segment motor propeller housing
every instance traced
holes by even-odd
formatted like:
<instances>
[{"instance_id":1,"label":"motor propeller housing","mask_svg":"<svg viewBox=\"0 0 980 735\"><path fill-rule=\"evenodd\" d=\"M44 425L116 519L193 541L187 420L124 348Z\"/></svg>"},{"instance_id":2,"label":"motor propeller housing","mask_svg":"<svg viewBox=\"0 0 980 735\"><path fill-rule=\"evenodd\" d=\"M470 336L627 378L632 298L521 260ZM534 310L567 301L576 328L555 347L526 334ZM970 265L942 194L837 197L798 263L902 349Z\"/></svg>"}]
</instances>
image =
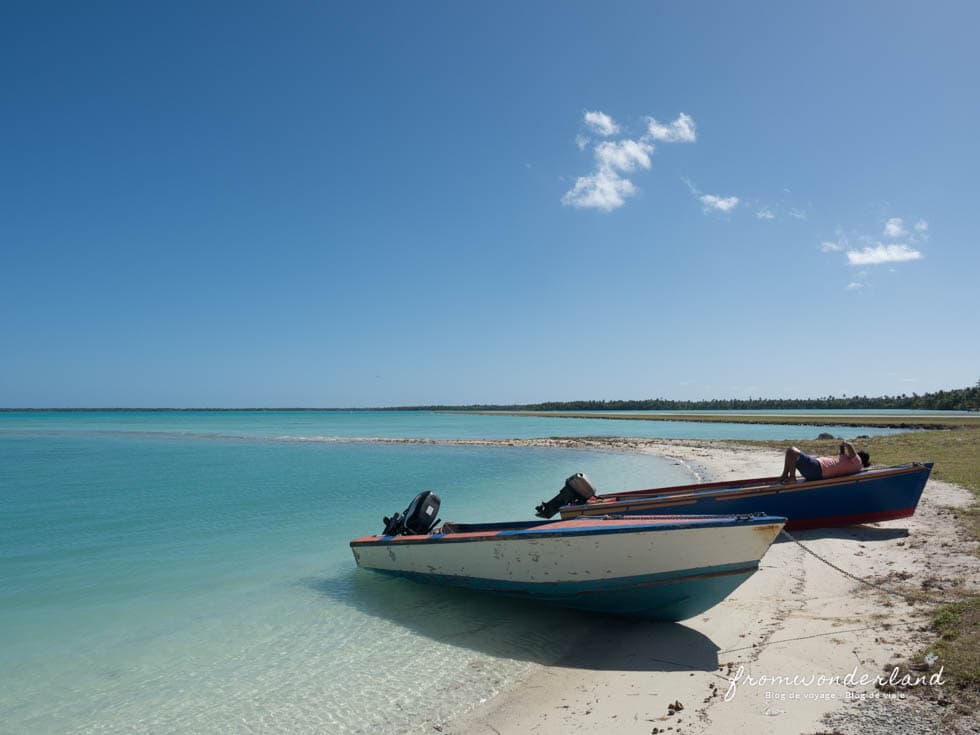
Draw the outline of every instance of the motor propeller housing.
<instances>
[{"instance_id":1,"label":"motor propeller housing","mask_svg":"<svg viewBox=\"0 0 980 735\"><path fill-rule=\"evenodd\" d=\"M383 521L385 525L383 535L389 536L406 535L426 535L439 522L437 516L441 502L439 496L430 491L424 491L416 496L402 514L395 513L390 517L384 517Z\"/></svg>"},{"instance_id":2,"label":"motor propeller housing","mask_svg":"<svg viewBox=\"0 0 980 735\"><path fill-rule=\"evenodd\" d=\"M595 488L583 473L576 473L566 479L564 486L552 499L541 503L535 509L537 516L545 519L553 517L563 505L576 504L583 504L596 494Z\"/></svg>"}]
</instances>

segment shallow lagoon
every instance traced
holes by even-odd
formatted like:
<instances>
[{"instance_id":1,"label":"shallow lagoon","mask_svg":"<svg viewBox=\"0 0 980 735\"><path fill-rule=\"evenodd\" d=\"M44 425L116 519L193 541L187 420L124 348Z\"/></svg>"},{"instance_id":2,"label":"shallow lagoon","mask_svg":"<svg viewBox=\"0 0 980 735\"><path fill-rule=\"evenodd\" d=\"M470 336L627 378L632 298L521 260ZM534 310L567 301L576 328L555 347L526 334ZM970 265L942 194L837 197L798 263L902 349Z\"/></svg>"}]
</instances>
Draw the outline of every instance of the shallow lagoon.
<instances>
[{"instance_id":1,"label":"shallow lagoon","mask_svg":"<svg viewBox=\"0 0 980 735\"><path fill-rule=\"evenodd\" d=\"M535 664L558 656L593 619L585 615L385 578L356 570L347 543L351 537L381 530L381 516L402 510L420 489L441 494L443 519L465 521L529 518L534 504L555 492L569 473L584 470L601 490L687 482L686 468L653 456L566 449L352 442L351 437L467 438L634 433L649 422L552 420L394 412L312 413L4 413L0 419L0 490L4 503L0 526L0 722L12 733L406 732L421 719L453 717L506 685ZM670 423L671 430L710 430L718 425Z\"/></svg>"}]
</instances>

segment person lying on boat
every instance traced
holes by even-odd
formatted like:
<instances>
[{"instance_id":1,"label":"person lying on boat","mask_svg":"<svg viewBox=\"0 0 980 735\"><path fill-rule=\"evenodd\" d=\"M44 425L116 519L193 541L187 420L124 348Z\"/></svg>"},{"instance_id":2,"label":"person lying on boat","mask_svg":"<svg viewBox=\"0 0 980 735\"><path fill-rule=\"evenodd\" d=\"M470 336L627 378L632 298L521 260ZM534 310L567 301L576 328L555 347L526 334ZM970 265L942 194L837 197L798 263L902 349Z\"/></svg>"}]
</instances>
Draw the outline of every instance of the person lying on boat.
<instances>
[{"instance_id":1,"label":"person lying on boat","mask_svg":"<svg viewBox=\"0 0 980 735\"><path fill-rule=\"evenodd\" d=\"M803 452L796 447L788 448L785 453L784 469L780 478L781 483L795 482L797 469L805 480L817 480L853 474L859 472L870 465L870 458L867 452L863 451L858 452L850 442L845 441L840 444L838 455L834 457L814 457Z\"/></svg>"}]
</instances>

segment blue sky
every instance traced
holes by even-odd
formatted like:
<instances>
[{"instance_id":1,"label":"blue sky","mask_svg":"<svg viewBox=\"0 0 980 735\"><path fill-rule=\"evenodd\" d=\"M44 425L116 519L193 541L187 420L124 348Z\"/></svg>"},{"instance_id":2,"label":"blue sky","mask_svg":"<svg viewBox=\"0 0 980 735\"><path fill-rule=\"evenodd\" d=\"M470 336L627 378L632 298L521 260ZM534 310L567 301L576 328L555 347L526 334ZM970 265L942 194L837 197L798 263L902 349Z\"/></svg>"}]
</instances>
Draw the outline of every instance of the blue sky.
<instances>
[{"instance_id":1,"label":"blue sky","mask_svg":"<svg viewBox=\"0 0 980 735\"><path fill-rule=\"evenodd\" d=\"M0 14L0 345L0 406L356 406L652 397L687 398L911 393L972 385L980 376L980 258L977 237L980 6L973 3L327 3L239 3L5 3Z\"/></svg>"}]
</instances>

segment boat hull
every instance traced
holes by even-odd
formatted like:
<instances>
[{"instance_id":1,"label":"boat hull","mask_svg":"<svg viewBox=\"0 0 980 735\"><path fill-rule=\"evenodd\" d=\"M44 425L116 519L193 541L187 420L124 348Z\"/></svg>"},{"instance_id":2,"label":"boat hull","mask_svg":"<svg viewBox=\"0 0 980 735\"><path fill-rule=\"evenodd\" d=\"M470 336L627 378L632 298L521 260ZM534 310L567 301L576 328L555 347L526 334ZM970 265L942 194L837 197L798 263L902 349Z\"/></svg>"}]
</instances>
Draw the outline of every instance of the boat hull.
<instances>
[{"instance_id":1,"label":"boat hull","mask_svg":"<svg viewBox=\"0 0 980 735\"><path fill-rule=\"evenodd\" d=\"M437 534L425 537L367 537L350 543L357 563L364 568L421 582L459 587L563 606L630 617L674 621L691 617L717 604L757 570L758 562L782 528L783 519L770 517L736 519L737 518L591 519L524 524L488 533Z\"/></svg>"},{"instance_id":2,"label":"boat hull","mask_svg":"<svg viewBox=\"0 0 980 735\"><path fill-rule=\"evenodd\" d=\"M580 505L563 506L560 511L563 518L613 513L626 515L641 514L743 513L760 512L786 517L788 530L844 526L904 518L913 515L933 465L925 463L862 472L856 475L816 481L799 481L783 485L771 478L761 480L686 486L597 497L596 502Z\"/></svg>"}]
</instances>

